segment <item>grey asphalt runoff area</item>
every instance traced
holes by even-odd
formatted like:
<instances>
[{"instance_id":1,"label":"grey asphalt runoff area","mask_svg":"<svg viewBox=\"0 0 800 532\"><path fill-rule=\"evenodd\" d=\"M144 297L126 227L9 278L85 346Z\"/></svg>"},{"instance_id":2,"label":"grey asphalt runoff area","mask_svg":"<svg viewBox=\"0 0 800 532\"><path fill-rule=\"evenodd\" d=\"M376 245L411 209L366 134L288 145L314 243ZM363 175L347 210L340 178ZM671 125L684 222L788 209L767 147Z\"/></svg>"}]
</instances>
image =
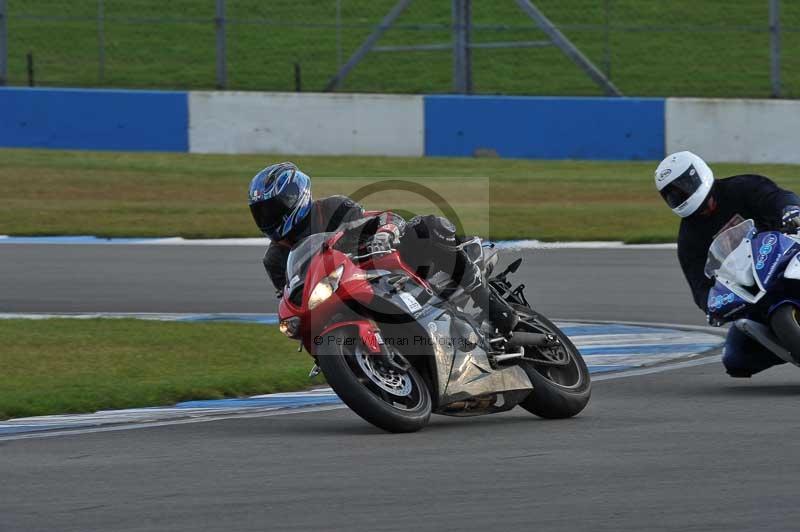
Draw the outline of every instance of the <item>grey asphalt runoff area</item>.
<instances>
[{"instance_id":1,"label":"grey asphalt runoff area","mask_svg":"<svg viewBox=\"0 0 800 532\"><path fill-rule=\"evenodd\" d=\"M800 469L799 428L794 422L800 390L800 369L782 366L750 380L728 379L717 362L673 371L595 382L593 399L586 411L572 420L544 421L517 409L507 414L467 419L433 417L429 428L412 435L390 435L373 428L345 409L340 410L15 441L0 442L0 531L276 530L795 530L800 519L796 474ZM0 245L0 311L270 312L276 307L271 299L262 300L265 286L258 248ZM525 251L526 265L518 278L528 284L533 305L554 317L703 324L702 314L692 306L672 251L620 250Z\"/></svg>"}]
</instances>

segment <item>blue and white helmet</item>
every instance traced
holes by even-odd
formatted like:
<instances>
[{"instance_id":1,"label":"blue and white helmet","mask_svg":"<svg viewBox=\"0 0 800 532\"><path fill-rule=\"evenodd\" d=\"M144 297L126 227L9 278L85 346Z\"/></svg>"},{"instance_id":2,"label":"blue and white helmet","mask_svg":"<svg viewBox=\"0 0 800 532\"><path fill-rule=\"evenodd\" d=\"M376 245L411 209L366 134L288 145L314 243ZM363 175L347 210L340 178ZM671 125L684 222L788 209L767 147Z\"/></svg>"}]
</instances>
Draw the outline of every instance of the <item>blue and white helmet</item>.
<instances>
[{"instance_id":1,"label":"blue and white helmet","mask_svg":"<svg viewBox=\"0 0 800 532\"><path fill-rule=\"evenodd\" d=\"M713 172L703 159L688 150L669 155L658 166L655 171L655 184L657 189L670 208L680 217L687 217L693 214L701 207L708 197L714 182Z\"/></svg>"},{"instance_id":2,"label":"blue and white helmet","mask_svg":"<svg viewBox=\"0 0 800 532\"><path fill-rule=\"evenodd\" d=\"M280 240L286 238L309 214L312 204L311 185L310 178L299 170L296 165L290 162L284 162L269 166L260 171L251 181L249 189L249 206L254 219L258 227L265 235L274 240Z\"/></svg>"}]
</instances>

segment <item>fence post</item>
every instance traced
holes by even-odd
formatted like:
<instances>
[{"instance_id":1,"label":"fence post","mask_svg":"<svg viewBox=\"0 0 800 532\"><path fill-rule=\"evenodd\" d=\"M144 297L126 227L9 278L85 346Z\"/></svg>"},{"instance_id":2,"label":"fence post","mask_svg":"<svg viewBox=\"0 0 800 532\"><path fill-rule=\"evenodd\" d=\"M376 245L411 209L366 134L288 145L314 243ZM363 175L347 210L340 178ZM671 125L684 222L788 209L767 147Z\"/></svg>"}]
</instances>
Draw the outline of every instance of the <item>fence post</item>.
<instances>
[{"instance_id":1,"label":"fence post","mask_svg":"<svg viewBox=\"0 0 800 532\"><path fill-rule=\"evenodd\" d=\"M101 85L104 83L105 75L105 39L104 16L104 0L97 0L97 27L98 49L98 79Z\"/></svg>"},{"instance_id":2,"label":"fence post","mask_svg":"<svg viewBox=\"0 0 800 532\"><path fill-rule=\"evenodd\" d=\"M467 94L472 94L473 90L472 68L471 55L471 29L472 25L471 4L472 0L464 0L464 32L465 36L464 40L465 44L465 74Z\"/></svg>"},{"instance_id":3,"label":"fence post","mask_svg":"<svg viewBox=\"0 0 800 532\"><path fill-rule=\"evenodd\" d=\"M605 0L604 4L605 10L605 20L604 43L604 58L605 76L609 79L611 79L612 60L611 55L611 40L610 36L611 28L611 0Z\"/></svg>"},{"instance_id":4,"label":"fence post","mask_svg":"<svg viewBox=\"0 0 800 532\"><path fill-rule=\"evenodd\" d=\"M452 0L453 47L453 79L454 91L461 94L468 94L472 91L470 45L470 27L471 23L470 0Z\"/></svg>"},{"instance_id":5,"label":"fence post","mask_svg":"<svg viewBox=\"0 0 800 532\"><path fill-rule=\"evenodd\" d=\"M26 55L26 66L28 81L28 87L35 87L35 81L34 58L33 53L29 51Z\"/></svg>"},{"instance_id":6,"label":"fence post","mask_svg":"<svg viewBox=\"0 0 800 532\"><path fill-rule=\"evenodd\" d=\"M7 84L8 76L7 57L8 59L7 32L7 0L0 0L0 86L4 86Z\"/></svg>"},{"instance_id":7,"label":"fence post","mask_svg":"<svg viewBox=\"0 0 800 532\"><path fill-rule=\"evenodd\" d=\"M781 73L781 35L780 12L780 0L770 0L769 11L770 47L770 56L772 96L775 98L780 98L782 94Z\"/></svg>"},{"instance_id":8,"label":"fence post","mask_svg":"<svg viewBox=\"0 0 800 532\"><path fill-rule=\"evenodd\" d=\"M341 0L336 0L336 12L335 16L336 24L336 44L337 66L337 72L342 68L343 59L342 42L342 33L341 4Z\"/></svg>"},{"instance_id":9,"label":"fence post","mask_svg":"<svg viewBox=\"0 0 800 532\"><path fill-rule=\"evenodd\" d=\"M216 85L218 89L222 90L226 88L227 82L226 54L225 13L225 0L216 0L216 14L215 18L216 38Z\"/></svg>"}]
</instances>

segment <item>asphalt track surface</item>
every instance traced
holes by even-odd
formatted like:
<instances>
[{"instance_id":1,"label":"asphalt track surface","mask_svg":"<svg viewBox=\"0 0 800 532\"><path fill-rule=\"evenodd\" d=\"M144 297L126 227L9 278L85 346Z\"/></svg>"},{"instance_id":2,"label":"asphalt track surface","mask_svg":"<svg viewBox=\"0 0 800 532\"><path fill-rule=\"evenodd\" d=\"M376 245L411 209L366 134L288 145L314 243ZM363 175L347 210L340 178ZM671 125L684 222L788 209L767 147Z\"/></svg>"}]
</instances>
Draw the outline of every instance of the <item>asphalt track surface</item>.
<instances>
[{"instance_id":1,"label":"asphalt track surface","mask_svg":"<svg viewBox=\"0 0 800 532\"><path fill-rule=\"evenodd\" d=\"M264 249L243 246L55 245L29 245L1 244L0 249L0 312L276 312L277 300L261 264ZM552 250L504 251L503 258L523 257L523 266L513 278L526 284L528 297L535 308L552 317L579 319L659 321L703 325L705 316L692 305L673 250L602 249L598 250Z\"/></svg>"},{"instance_id":2,"label":"asphalt track surface","mask_svg":"<svg viewBox=\"0 0 800 532\"><path fill-rule=\"evenodd\" d=\"M385 435L346 410L241 419L123 431L0 442L0 530L105 530L725 530L793 530L800 519L796 475L800 465L796 416L800 374L796 368L778 367L747 381L731 380L714 364L595 383L592 403L580 417L562 421L542 421L518 409L506 414L468 419L434 417L426 430L412 435ZM122 246L4 246L0 246L0 311L268 312L275 303L262 301L264 282L257 248L166 248ZM526 265L517 277L529 285L534 305L554 317L654 321L701 325L703 316L691 305L672 251L623 250L526 251Z\"/></svg>"}]
</instances>

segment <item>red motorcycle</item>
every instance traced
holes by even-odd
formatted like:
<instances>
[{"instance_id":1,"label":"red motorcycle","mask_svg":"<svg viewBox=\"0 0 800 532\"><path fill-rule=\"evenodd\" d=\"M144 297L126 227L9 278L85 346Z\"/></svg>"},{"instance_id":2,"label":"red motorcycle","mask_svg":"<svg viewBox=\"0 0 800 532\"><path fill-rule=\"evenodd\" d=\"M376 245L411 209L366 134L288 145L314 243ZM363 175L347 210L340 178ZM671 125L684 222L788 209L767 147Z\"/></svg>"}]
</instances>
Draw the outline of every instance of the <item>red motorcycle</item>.
<instances>
[{"instance_id":1,"label":"red motorcycle","mask_svg":"<svg viewBox=\"0 0 800 532\"><path fill-rule=\"evenodd\" d=\"M367 253L352 245L345 230L308 236L293 248L287 261L287 283L279 306L280 330L288 337L299 340L316 362L312 376L321 370L333 390L353 411L371 424L391 432L413 432L425 427L432 413L455 416L482 415L510 410L518 405L543 418L568 418L581 412L590 399L591 383L587 367L575 346L553 323L530 307L523 293L524 285L513 288L507 277L518 269L522 259L515 260L503 273L490 277L498 261L497 251L476 238L462 244L464 251L481 269L491 289L509 302L521 318L511 337L494 336L477 320L478 310L471 306L470 297L447 276L438 274L427 280L419 277L402 259L396 250Z\"/></svg>"}]
</instances>

